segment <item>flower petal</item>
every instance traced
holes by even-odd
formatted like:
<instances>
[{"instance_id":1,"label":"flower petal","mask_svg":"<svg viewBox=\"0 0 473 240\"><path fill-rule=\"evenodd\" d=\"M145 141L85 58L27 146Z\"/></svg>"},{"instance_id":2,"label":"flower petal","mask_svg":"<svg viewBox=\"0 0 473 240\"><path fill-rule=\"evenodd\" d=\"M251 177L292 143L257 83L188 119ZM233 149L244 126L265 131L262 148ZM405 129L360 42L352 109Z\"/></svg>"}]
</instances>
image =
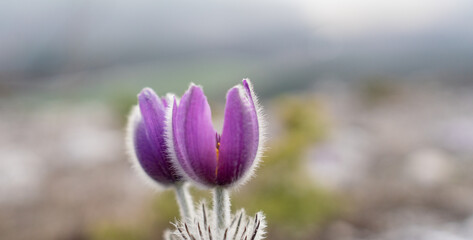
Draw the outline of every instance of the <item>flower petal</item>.
<instances>
[{"instance_id":1,"label":"flower petal","mask_svg":"<svg viewBox=\"0 0 473 240\"><path fill-rule=\"evenodd\" d=\"M242 178L252 165L257 154L259 139L259 134L257 114L251 96L243 87L238 86L228 90L223 130L220 143L218 165L217 180L218 185L230 185Z\"/></svg>"},{"instance_id":2,"label":"flower petal","mask_svg":"<svg viewBox=\"0 0 473 240\"><path fill-rule=\"evenodd\" d=\"M165 108L163 102L152 89L148 88L144 88L138 96L139 105L145 126L148 137L154 150L156 155L162 160L167 159L166 152L166 147L165 140L163 136L165 127Z\"/></svg>"},{"instance_id":3,"label":"flower petal","mask_svg":"<svg viewBox=\"0 0 473 240\"><path fill-rule=\"evenodd\" d=\"M206 185L213 185L215 181L215 173L217 157L216 156L216 132L213 127L212 123L210 107L204 94L202 89L192 84L189 89L183 96L178 107L175 101L174 103L172 119L173 141L177 159L183 171L188 177L201 184Z\"/></svg>"},{"instance_id":4,"label":"flower petal","mask_svg":"<svg viewBox=\"0 0 473 240\"><path fill-rule=\"evenodd\" d=\"M136 160L135 165L141 169L153 180L164 185L168 185L181 180L181 177L173 170L171 162L166 153L166 146L164 137L165 115L164 102L157 96L153 90L149 88L145 88L138 94L139 110L136 109L129 121L134 123L129 123L131 128L134 158Z\"/></svg>"},{"instance_id":5,"label":"flower petal","mask_svg":"<svg viewBox=\"0 0 473 240\"><path fill-rule=\"evenodd\" d=\"M156 149L152 141L150 141L144 121L142 119L136 126L133 140L134 144L135 151L138 162L140 166L146 174L154 180L164 185L169 185L181 179L176 175L172 169L171 163L165 159L161 158L160 154L157 154Z\"/></svg>"}]
</instances>

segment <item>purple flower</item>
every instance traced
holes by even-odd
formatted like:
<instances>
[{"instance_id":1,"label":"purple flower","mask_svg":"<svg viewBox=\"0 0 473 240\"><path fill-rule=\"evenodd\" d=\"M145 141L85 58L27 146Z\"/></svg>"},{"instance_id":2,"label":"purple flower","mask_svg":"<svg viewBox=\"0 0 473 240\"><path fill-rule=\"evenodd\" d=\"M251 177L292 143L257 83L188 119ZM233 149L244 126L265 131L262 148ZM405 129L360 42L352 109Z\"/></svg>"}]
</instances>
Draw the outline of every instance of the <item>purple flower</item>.
<instances>
[{"instance_id":1,"label":"purple flower","mask_svg":"<svg viewBox=\"0 0 473 240\"><path fill-rule=\"evenodd\" d=\"M144 175L149 177L155 182L162 184L160 185L168 186L181 181L182 179L173 168L171 160L168 154L165 137L165 117L166 109L173 98L171 95L166 98L159 98L153 90L149 88L144 88L138 95L138 100L139 104L133 108L132 112L129 118L128 127L128 137L127 146L134 163L135 168L140 172L144 172Z\"/></svg>"},{"instance_id":2,"label":"purple flower","mask_svg":"<svg viewBox=\"0 0 473 240\"><path fill-rule=\"evenodd\" d=\"M210 107L201 87L192 84L182 98L179 104L174 100L173 106L169 110L167 132L170 153L176 161L177 168L186 176L199 184L212 187L217 186L227 186L234 185L243 181L249 176L260 157L262 146L262 124L256 97L253 92L249 79L243 79L243 85L238 85L230 89L227 94L227 100L225 109L223 130L221 136L213 127Z\"/></svg>"}]
</instances>

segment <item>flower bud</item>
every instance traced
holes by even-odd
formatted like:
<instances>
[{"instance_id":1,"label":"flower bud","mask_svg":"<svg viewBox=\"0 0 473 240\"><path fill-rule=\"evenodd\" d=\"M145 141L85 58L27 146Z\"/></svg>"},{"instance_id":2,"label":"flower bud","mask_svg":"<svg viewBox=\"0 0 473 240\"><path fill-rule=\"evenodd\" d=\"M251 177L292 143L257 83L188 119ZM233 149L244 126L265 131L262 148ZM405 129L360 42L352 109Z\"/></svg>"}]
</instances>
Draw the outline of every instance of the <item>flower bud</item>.
<instances>
[{"instance_id":1,"label":"flower bud","mask_svg":"<svg viewBox=\"0 0 473 240\"><path fill-rule=\"evenodd\" d=\"M177 174L173 168L171 160L168 154L165 137L165 119L166 109L169 104L172 97L163 98L159 98L153 90L149 88L145 88L138 94L138 105L133 108L128 120L127 143L127 147L132 159L135 168L154 182L164 186L168 186L176 183L182 180L181 176Z\"/></svg>"},{"instance_id":2,"label":"flower bud","mask_svg":"<svg viewBox=\"0 0 473 240\"><path fill-rule=\"evenodd\" d=\"M201 87L192 84L182 98L179 104L174 100L168 114L168 121L167 130L169 151L176 161L177 168L181 170L182 174L199 184L210 187L220 186L225 187L240 183L248 177L259 160L261 154L263 129L258 105L250 83L248 79L243 79L243 85L238 85L230 89L227 93L227 99L225 108L223 130L221 135L213 127L210 107Z\"/></svg>"}]
</instances>

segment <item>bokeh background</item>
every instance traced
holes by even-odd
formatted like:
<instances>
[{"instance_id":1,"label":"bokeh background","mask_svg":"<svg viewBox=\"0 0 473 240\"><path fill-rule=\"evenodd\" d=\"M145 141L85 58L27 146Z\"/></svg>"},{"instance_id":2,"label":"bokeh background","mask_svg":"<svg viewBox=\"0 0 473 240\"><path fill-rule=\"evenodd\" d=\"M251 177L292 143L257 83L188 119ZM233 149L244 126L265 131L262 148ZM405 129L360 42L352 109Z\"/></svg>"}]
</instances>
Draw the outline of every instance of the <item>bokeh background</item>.
<instances>
[{"instance_id":1,"label":"bokeh background","mask_svg":"<svg viewBox=\"0 0 473 240\"><path fill-rule=\"evenodd\" d=\"M246 208L250 214L262 209L268 216L268 239L369 240L473 240L473 27L473 2L469 0L410 0L387 1L365 0L224 1L98 0L40 0L34 1L2 0L0 4L0 240L35 240L142 240L161 239L162 232L178 214L172 192L154 190L145 185L131 169L124 150L124 128L128 111L136 101L136 94L145 86L153 87L160 96L169 91L181 95L191 81L203 85L211 103L216 126L221 126L226 91L245 77L251 78L266 110L269 129L268 150L255 178L233 193L233 209ZM207 191L192 189L197 198L209 198Z\"/></svg>"}]
</instances>

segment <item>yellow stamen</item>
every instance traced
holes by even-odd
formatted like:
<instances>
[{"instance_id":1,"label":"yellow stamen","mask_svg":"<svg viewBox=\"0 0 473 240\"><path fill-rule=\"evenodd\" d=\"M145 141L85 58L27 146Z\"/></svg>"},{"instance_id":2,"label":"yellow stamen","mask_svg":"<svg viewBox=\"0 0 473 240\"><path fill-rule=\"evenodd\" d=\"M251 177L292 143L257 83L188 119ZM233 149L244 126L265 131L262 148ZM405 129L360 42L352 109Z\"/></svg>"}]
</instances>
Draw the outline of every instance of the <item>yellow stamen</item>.
<instances>
[{"instance_id":1,"label":"yellow stamen","mask_svg":"<svg viewBox=\"0 0 473 240\"><path fill-rule=\"evenodd\" d=\"M219 150L220 144L219 142L217 143L216 152L217 162L215 172L216 177L218 173L219 154Z\"/></svg>"}]
</instances>

